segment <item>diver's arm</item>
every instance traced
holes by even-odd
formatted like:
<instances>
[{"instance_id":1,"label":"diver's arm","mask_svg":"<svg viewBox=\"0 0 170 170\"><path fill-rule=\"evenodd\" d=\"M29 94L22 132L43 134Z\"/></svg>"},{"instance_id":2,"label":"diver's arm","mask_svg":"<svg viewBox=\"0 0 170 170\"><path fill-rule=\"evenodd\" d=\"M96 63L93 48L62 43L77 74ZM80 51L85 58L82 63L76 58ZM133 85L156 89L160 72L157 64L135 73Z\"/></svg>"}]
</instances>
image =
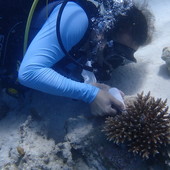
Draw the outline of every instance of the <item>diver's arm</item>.
<instances>
[{"instance_id":1,"label":"diver's arm","mask_svg":"<svg viewBox=\"0 0 170 170\"><path fill-rule=\"evenodd\" d=\"M28 87L45 92L50 94L63 96L77 99L82 100L86 102L92 102L96 96L99 90L97 87L87 84L74 81L63 76L58 73L51 68L54 64L58 62L64 55L58 43L55 28L56 30L56 18L58 11L58 7L56 7L42 28L32 42L28 49L19 69L19 79L20 83ZM64 10L61 21L61 34L63 42L67 50L70 50L83 36L86 30L88 25L88 21L87 17L82 8L80 8L77 4L70 2Z\"/></svg>"}]
</instances>

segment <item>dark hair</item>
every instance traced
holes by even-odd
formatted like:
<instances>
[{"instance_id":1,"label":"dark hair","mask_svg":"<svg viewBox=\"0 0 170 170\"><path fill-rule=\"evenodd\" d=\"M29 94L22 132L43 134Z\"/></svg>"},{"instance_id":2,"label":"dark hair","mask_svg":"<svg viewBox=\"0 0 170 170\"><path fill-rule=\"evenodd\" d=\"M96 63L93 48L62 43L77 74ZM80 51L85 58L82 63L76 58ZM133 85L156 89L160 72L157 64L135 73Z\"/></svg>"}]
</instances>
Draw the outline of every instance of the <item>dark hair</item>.
<instances>
[{"instance_id":1,"label":"dark hair","mask_svg":"<svg viewBox=\"0 0 170 170\"><path fill-rule=\"evenodd\" d=\"M150 17L151 14L148 12L147 16L143 14L141 9L140 11L136 6L134 6L130 8L131 9L127 11L126 15L119 15L116 17L116 21L114 27L114 28L112 31L112 35L116 38L123 33L125 33L129 34L132 38L132 39L136 44L137 45L141 46L147 44L150 39L151 39L150 32L150 27L148 17Z\"/></svg>"}]
</instances>

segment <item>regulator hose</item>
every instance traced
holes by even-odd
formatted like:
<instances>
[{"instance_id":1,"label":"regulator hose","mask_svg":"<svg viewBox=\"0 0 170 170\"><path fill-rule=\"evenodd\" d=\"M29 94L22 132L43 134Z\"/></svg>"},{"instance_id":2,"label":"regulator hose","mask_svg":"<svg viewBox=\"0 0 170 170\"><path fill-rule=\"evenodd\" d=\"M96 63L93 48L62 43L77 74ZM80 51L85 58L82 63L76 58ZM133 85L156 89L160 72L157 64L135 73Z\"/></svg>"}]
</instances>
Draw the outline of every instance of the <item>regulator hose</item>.
<instances>
[{"instance_id":1,"label":"regulator hose","mask_svg":"<svg viewBox=\"0 0 170 170\"><path fill-rule=\"evenodd\" d=\"M39 1L40 0L34 0L33 4L32 5L28 16L25 30L24 39L23 54L24 55L26 51L28 43L28 39L30 28L31 23L34 12L37 5Z\"/></svg>"}]
</instances>

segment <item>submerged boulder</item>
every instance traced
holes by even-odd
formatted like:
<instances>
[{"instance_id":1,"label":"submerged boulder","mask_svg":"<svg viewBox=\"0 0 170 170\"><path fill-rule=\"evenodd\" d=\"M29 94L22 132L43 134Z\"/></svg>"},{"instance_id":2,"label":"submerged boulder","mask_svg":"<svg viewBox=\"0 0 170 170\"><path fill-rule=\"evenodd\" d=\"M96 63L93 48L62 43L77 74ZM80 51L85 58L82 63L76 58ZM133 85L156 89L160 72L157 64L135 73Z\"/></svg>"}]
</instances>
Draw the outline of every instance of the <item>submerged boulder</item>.
<instances>
[{"instance_id":1,"label":"submerged boulder","mask_svg":"<svg viewBox=\"0 0 170 170\"><path fill-rule=\"evenodd\" d=\"M93 170L109 170L120 169L124 170L129 169L135 169L137 166L139 170L141 169L141 170L146 168L146 164L139 158L128 152L128 150L125 145L118 146L118 145L112 143L107 140L105 135L102 131L105 119L104 117L99 118L93 117L88 118L80 116L76 118L71 118L67 121L66 128L67 134L64 140L69 141L69 142L72 148L71 150L72 156L74 162L82 161L83 160L86 165L89 169Z\"/></svg>"},{"instance_id":2,"label":"submerged boulder","mask_svg":"<svg viewBox=\"0 0 170 170\"><path fill-rule=\"evenodd\" d=\"M164 60L166 64L169 74L170 72L170 47L165 47L162 52L162 57L161 55L162 60Z\"/></svg>"},{"instance_id":3,"label":"submerged boulder","mask_svg":"<svg viewBox=\"0 0 170 170\"><path fill-rule=\"evenodd\" d=\"M0 101L0 120L4 118L10 110L9 106L4 102L2 101Z\"/></svg>"}]
</instances>

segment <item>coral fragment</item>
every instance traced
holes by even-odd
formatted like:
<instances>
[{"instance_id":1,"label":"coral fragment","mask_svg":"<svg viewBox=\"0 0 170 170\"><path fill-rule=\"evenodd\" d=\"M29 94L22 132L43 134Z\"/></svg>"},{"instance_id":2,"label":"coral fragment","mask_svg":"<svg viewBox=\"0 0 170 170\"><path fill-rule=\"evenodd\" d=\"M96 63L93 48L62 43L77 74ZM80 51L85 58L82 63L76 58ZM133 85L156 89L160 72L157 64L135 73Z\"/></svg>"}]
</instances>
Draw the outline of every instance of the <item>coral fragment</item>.
<instances>
[{"instance_id":1,"label":"coral fragment","mask_svg":"<svg viewBox=\"0 0 170 170\"><path fill-rule=\"evenodd\" d=\"M112 141L117 144L123 143L127 143L130 152L141 155L143 158L148 159L151 155L153 156L161 151L162 146L166 146L170 141L170 115L168 112L168 106L166 106L167 100L163 101L160 97L160 99L155 100L155 98L150 96L150 91L146 96L142 93L137 95L137 97L133 104L127 105L127 110L118 115L114 117L107 117L105 122L104 131L109 141Z\"/></svg>"}]
</instances>

